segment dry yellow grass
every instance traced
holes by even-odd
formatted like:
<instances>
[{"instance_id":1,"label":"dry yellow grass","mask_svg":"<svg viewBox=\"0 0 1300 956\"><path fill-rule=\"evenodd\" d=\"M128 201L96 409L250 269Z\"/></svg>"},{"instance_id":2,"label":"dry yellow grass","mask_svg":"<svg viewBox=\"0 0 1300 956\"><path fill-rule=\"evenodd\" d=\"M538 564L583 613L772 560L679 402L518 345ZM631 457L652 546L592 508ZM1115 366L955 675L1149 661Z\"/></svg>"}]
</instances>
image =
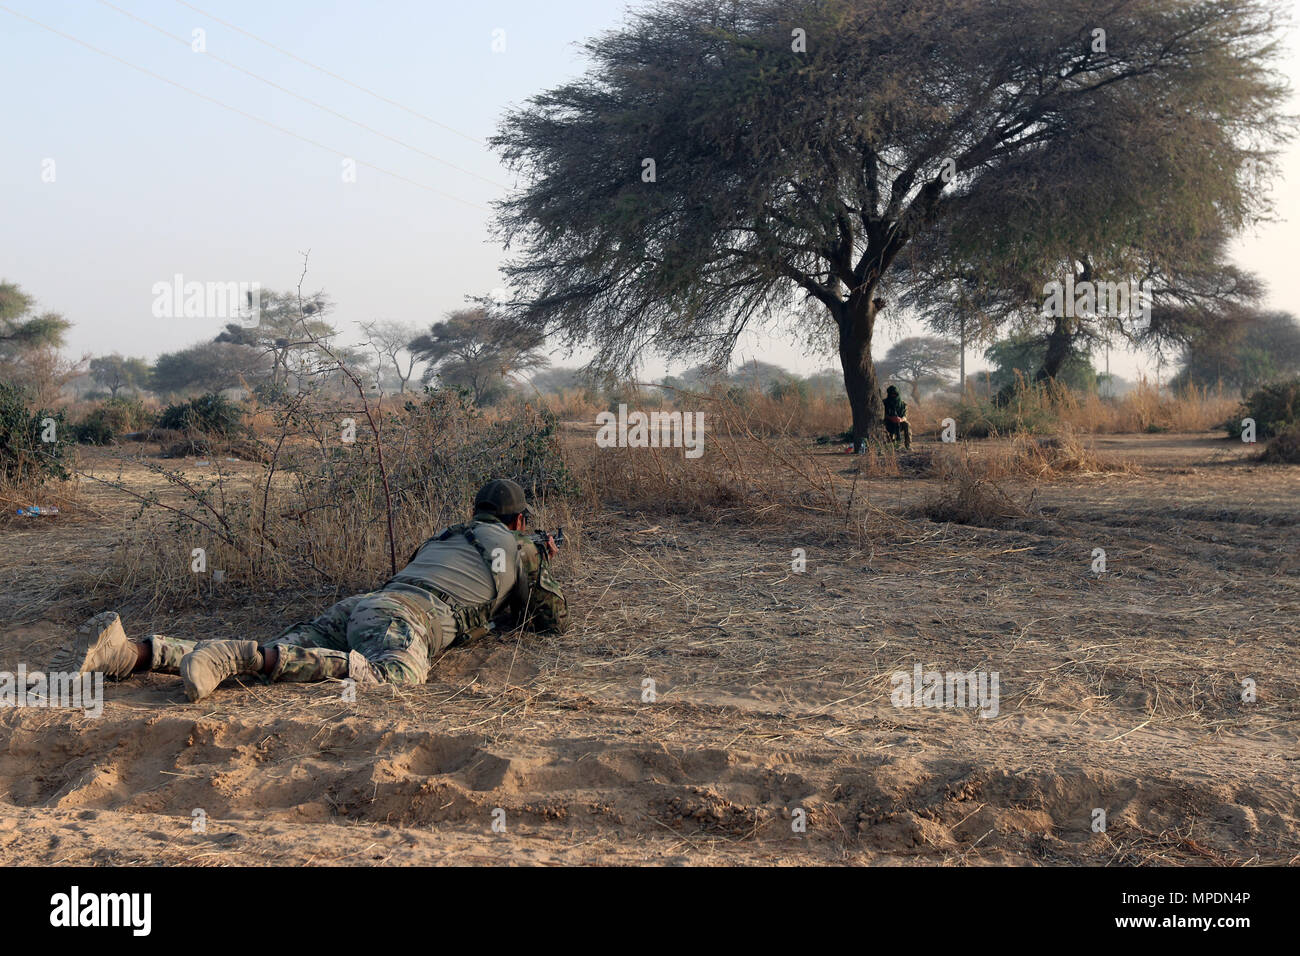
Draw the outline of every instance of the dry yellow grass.
<instances>
[{"instance_id":1,"label":"dry yellow grass","mask_svg":"<svg viewBox=\"0 0 1300 956\"><path fill-rule=\"evenodd\" d=\"M840 397L806 396L790 393L777 397L755 390L728 390L716 387L706 391L686 391L648 386L628 386L615 396L605 397L578 390L536 396L528 401L547 409L565 422L594 422L596 415L624 401L641 411L715 409L723 402L732 418L742 418L755 434L815 436L844 434L852 425L847 401ZM1077 434L1132 434L1152 432L1199 433L1214 430L1235 413L1240 400L1230 394L1193 387L1177 394L1161 391L1145 380L1120 398L1103 398L1096 392L1049 391L1031 386L1015 399L1024 419L1053 422L1054 428L1068 428ZM938 433L944 419L961 420L961 403L935 395L909 404L909 418L915 435Z\"/></svg>"}]
</instances>

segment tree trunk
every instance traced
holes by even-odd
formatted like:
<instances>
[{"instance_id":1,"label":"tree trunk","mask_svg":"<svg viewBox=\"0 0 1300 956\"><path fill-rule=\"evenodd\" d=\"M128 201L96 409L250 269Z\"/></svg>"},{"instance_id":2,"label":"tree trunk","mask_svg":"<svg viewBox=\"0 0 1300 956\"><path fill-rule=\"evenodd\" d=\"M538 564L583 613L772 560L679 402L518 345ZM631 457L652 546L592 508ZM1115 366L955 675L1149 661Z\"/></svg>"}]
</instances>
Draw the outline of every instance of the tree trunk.
<instances>
[{"instance_id":1,"label":"tree trunk","mask_svg":"<svg viewBox=\"0 0 1300 956\"><path fill-rule=\"evenodd\" d=\"M1073 333L1068 316L1057 315L1054 319L1052 331L1048 335L1046 352L1043 365L1035 377L1035 382L1050 381L1055 382L1072 351ZM1091 282L1093 277L1091 262L1085 257L1080 260L1081 269L1076 279L1076 283Z\"/></svg>"},{"instance_id":2,"label":"tree trunk","mask_svg":"<svg viewBox=\"0 0 1300 956\"><path fill-rule=\"evenodd\" d=\"M855 444L863 440L880 439L883 431L884 410L871 351L871 346L878 305L868 294L851 299L838 319L839 323L839 349L846 389L852 413L852 434Z\"/></svg>"},{"instance_id":3,"label":"tree trunk","mask_svg":"<svg viewBox=\"0 0 1300 956\"><path fill-rule=\"evenodd\" d=\"M1057 317L1047 340L1047 347L1042 367L1035 376L1035 381L1055 380L1059 375L1063 366L1070 356L1073 338L1066 319Z\"/></svg>"}]
</instances>

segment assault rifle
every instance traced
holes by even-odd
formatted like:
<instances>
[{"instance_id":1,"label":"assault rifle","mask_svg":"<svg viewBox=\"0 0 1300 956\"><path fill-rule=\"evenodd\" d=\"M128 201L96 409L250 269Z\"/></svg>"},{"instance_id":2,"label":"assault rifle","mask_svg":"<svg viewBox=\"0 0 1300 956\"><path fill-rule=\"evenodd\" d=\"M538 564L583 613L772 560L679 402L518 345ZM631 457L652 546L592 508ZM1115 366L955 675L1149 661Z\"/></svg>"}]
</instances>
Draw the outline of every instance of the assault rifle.
<instances>
[{"instance_id":1,"label":"assault rifle","mask_svg":"<svg viewBox=\"0 0 1300 956\"><path fill-rule=\"evenodd\" d=\"M561 548L565 541L563 528L559 528L554 534L541 530L534 532L532 536L532 540L537 547L541 555L546 556L547 552L547 543L548 539L553 542L557 549Z\"/></svg>"}]
</instances>

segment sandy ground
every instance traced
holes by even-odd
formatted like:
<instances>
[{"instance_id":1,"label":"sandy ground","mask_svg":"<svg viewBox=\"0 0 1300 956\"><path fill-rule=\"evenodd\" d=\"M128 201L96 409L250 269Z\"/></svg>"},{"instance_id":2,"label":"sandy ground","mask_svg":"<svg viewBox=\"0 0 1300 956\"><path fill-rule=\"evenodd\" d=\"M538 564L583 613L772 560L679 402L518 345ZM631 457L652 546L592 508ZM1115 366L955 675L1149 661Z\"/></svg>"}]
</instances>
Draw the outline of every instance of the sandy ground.
<instances>
[{"instance_id":1,"label":"sandy ground","mask_svg":"<svg viewBox=\"0 0 1300 956\"><path fill-rule=\"evenodd\" d=\"M1279 864L1300 862L1300 529L1300 466L1257 467L1243 447L1204 436L1108 436L1095 440L1100 454L1137 463L1138 473L1090 475L1009 490L1030 501L1035 516L984 527L885 518L865 537L832 520L776 521L758 526L611 510L586 524L581 554L566 556L559 570L575 615L566 636L505 635L446 653L424 687L367 689L345 702L339 684L225 686L203 703L187 704L177 678L153 675L107 686L102 718L62 710L0 709L0 863L159 864L661 863L666 864ZM0 670L38 669L81 618L100 609L77 585L107 561L130 507L99 486L58 518L0 523ZM325 603L324 595L297 594L256 610L235 602L201 613L125 617L128 631L195 637L267 635ZM998 672L999 713L988 720L974 710L893 706L890 674L924 670ZM856 493L885 514L901 514L934 488L932 480L880 479L860 482ZM1107 573L1092 574L1093 549L1106 549ZM792 572L791 549L806 550L806 571ZM1097 809L1106 811L1106 831L1093 832ZM145 481L143 469L127 464L126 479ZM1241 700L1248 679L1258 699Z\"/></svg>"}]
</instances>

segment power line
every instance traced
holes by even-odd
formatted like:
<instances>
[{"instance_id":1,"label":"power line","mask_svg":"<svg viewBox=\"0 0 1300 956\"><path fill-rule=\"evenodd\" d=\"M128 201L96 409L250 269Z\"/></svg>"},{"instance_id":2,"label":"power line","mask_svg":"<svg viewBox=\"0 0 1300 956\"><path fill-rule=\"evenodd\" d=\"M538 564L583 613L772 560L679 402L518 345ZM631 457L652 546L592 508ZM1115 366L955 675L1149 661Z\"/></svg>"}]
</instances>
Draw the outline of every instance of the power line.
<instances>
[{"instance_id":1,"label":"power line","mask_svg":"<svg viewBox=\"0 0 1300 956\"><path fill-rule=\"evenodd\" d=\"M335 110L323 104L301 95L216 54L205 51L203 55L301 101L405 148L502 189L510 188L505 185L385 133ZM126 16L187 47L192 47L191 41L182 36L173 33L107 0L97 0L101 4Z\"/></svg>"},{"instance_id":2,"label":"power line","mask_svg":"<svg viewBox=\"0 0 1300 956\"><path fill-rule=\"evenodd\" d=\"M321 149L346 159L350 159L357 164L464 205L486 212L492 211L489 207L464 199L379 166L357 159L344 152L280 126L270 121L218 100L93 45L6 6L0 2L0 9L17 17L137 71L236 114Z\"/></svg>"},{"instance_id":3,"label":"power line","mask_svg":"<svg viewBox=\"0 0 1300 956\"><path fill-rule=\"evenodd\" d=\"M179 4L252 39L304 65L350 86L386 103L479 145L486 145L482 139L463 132L422 113L351 81L346 78L303 58L235 25L183 0L174 0Z\"/></svg>"}]
</instances>

